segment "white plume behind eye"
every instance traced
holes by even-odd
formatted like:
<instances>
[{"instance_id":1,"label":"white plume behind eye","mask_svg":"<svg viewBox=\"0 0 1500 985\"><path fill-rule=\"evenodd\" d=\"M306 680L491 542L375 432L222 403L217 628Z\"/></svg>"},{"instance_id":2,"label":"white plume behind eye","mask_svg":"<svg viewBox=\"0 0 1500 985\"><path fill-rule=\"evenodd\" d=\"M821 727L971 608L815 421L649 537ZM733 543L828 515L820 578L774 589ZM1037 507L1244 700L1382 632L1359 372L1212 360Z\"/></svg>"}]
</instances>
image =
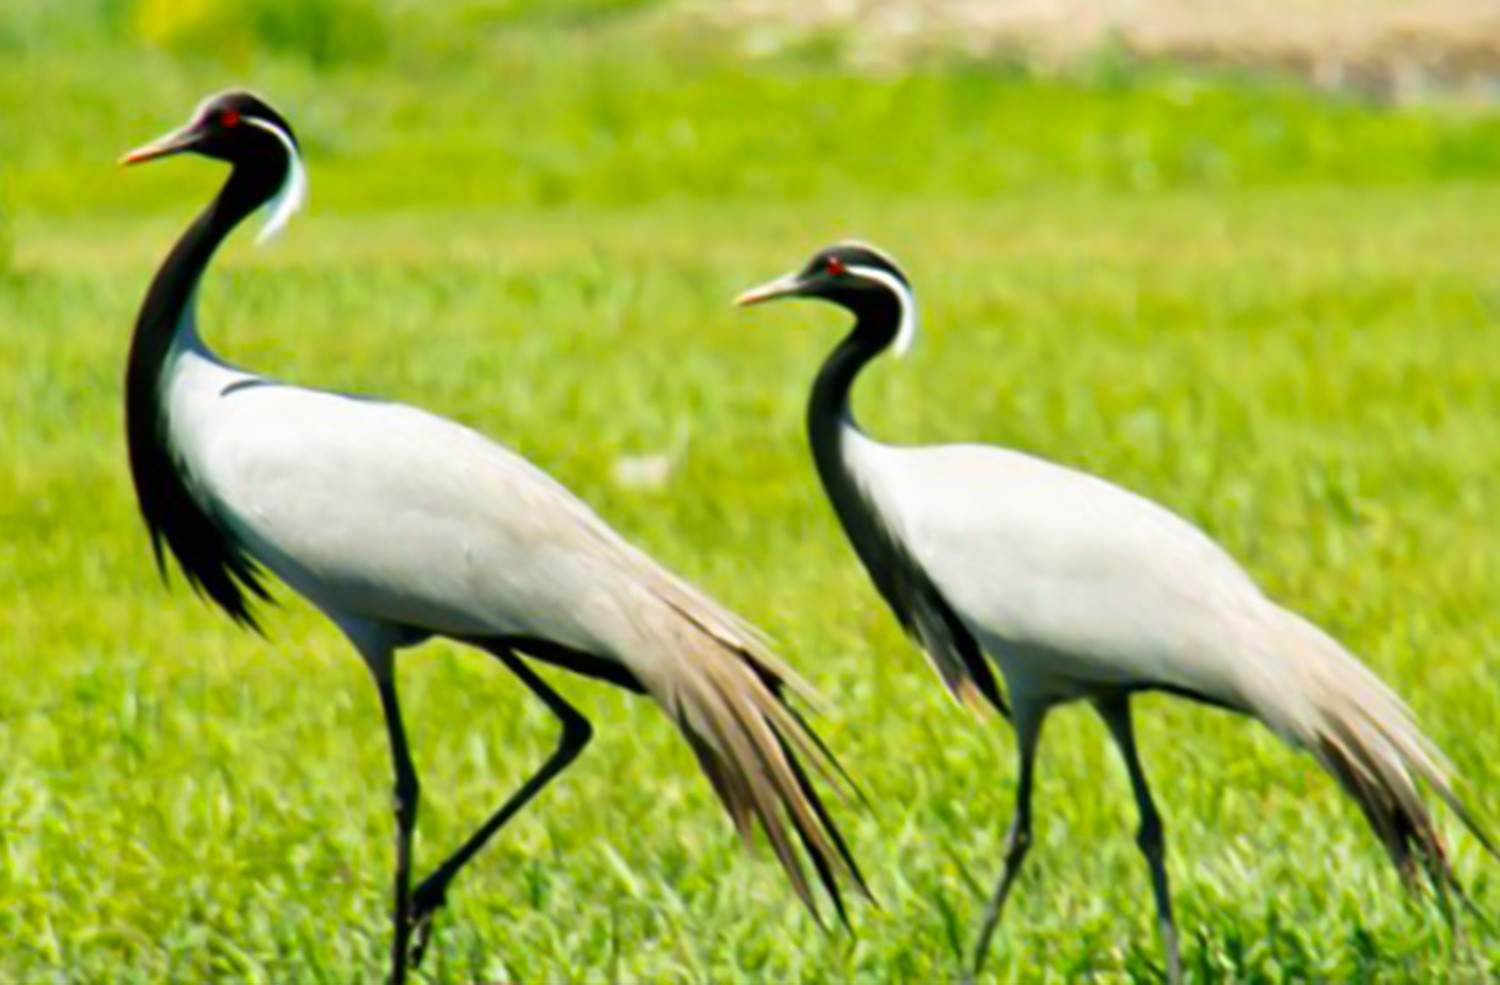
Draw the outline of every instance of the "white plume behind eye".
<instances>
[{"instance_id":1,"label":"white plume behind eye","mask_svg":"<svg viewBox=\"0 0 1500 985\"><path fill-rule=\"evenodd\" d=\"M892 348L894 355L904 357L910 350L915 340L918 328L918 309L912 292L903 281L890 272L867 266L855 265L846 268L849 273L874 280L889 288L896 297L901 311L897 331Z\"/></svg>"},{"instance_id":2,"label":"white plume behind eye","mask_svg":"<svg viewBox=\"0 0 1500 985\"><path fill-rule=\"evenodd\" d=\"M278 191L268 204L269 212L262 228L256 239L257 244L263 244L279 234L293 216L305 203L307 183L305 170L295 145L290 137L282 128L261 118L245 116L243 122L256 126L270 133L282 143L287 153L287 172Z\"/></svg>"}]
</instances>

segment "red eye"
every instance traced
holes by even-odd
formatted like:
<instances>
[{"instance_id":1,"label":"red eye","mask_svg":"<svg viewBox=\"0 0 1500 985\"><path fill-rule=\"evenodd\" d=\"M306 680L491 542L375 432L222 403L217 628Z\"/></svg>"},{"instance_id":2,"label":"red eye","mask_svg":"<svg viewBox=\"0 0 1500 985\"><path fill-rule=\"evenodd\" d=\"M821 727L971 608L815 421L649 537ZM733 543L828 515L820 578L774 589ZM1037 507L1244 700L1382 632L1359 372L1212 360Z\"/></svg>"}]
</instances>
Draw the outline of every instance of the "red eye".
<instances>
[{"instance_id":1,"label":"red eye","mask_svg":"<svg viewBox=\"0 0 1500 985\"><path fill-rule=\"evenodd\" d=\"M225 109L219 113L219 123L221 127L227 128L231 128L237 125L241 119L241 115L237 110L231 109Z\"/></svg>"},{"instance_id":2,"label":"red eye","mask_svg":"<svg viewBox=\"0 0 1500 985\"><path fill-rule=\"evenodd\" d=\"M836 256L829 256L825 262L826 273L831 276L840 276L847 272L845 264Z\"/></svg>"}]
</instances>

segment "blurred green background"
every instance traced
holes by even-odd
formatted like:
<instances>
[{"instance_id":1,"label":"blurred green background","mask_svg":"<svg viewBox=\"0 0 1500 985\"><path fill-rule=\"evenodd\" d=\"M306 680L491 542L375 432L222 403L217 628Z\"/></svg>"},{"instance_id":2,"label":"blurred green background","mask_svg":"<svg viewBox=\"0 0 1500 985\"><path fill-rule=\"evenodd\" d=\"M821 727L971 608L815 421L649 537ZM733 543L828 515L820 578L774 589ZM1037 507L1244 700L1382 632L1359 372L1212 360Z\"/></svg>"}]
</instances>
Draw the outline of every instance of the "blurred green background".
<instances>
[{"instance_id":1,"label":"blurred green background","mask_svg":"<svg viewBox=\"0 0 1500 985\"><path fill-rule=\"evenodd\" d=\"M1273 594L1330 629L1395 685L1466 776L1480 812L1500 818L1494 720L1500 708L1500 488L1500 119L1484 87L1396 94L1252 59L1206 65L1144 55L1124 30L1059 59L922 37L875 58L864 31L901 4L864 0L851 19L798 20L774 4L617 0L249 0L12 0L0 9L0 386L6 397L0 522L0 981L373 981L384 956L390 823L385 739L367 675L334 630L283 589L265 641L244 634L152 570L124 460L119 385L135 307L170 241L223 179L219 165L185 158L123 173L119 153L181 122L208 91L244 83L264 93L296 126L311 176L310 207L272 249L232 241L204 284L200 325L225 357L304 384L390 395L460 419L517 448L582 494L627 535L761 624L831 701L821 729L873 798L873 813L839 812L883 905L855 909L853 935L820 933L765 856L744 858L685 747L656 708L598 685L552 675L600 727L589 753L459 879L424 974L432 980L931 981L954 975L997 868L1015 780L1008 728L954 708L866 582L822 498L804 448L801 402L842 316L814 307L735 313L728 298L845 234L886 245L914 278L927 330L909 364L877 366L858 393L864 423L886 441L991 440L1094 471L1170 505L1223 541ZM1166 815L1187 964L1194 981L1483 981L1500 969L1500 937L1475 922L1459 942L1430 905L1411 905L1356 811L1314 765L1251 723L1168 699L1141 701L1140 741ZM1036 847L989 966L995 981L1158 980L1161 962L1127 786L1103 729L1081 709L1055 716L1041 754ZM425 790L418 857L435 863L551 750L553 720L484 657L437 643L403 657L403 688ZM1480 908L1500 916L1496 867L1454 830L1453 852Z\"/></svg>"}]
</instances>

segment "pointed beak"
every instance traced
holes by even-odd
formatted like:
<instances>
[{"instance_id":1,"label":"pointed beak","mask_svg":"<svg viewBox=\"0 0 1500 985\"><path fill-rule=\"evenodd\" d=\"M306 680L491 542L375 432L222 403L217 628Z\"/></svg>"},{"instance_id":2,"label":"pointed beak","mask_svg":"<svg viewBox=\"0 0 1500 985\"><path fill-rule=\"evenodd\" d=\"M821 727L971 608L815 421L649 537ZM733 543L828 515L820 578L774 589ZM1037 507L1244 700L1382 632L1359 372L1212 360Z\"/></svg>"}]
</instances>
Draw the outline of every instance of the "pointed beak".
<instances>
[{"instance_id":1,"label":"pointed beak","mask_svg":"<svg viewBox=\"0 0 1500 985\"><path fill-rule=\"evenodd\" d=\"M797 274L793 272L743 292L734 301L735 306L744 307L754 305L781 298L795 296L801 293L804 286Z\"/></svg>"},{"instance_id":2,"label":"pointed beak","mask_svg":"<svg viewBox=\"0 0 1500 985\"><path fill-rule=\"evenodd\" d=\"M195 127L189 126L170 132L157 139L128 152L118 159L118 163L124 166L132 165L176 154L192 148L202 135Z\"/></svg>"}]
</instances>

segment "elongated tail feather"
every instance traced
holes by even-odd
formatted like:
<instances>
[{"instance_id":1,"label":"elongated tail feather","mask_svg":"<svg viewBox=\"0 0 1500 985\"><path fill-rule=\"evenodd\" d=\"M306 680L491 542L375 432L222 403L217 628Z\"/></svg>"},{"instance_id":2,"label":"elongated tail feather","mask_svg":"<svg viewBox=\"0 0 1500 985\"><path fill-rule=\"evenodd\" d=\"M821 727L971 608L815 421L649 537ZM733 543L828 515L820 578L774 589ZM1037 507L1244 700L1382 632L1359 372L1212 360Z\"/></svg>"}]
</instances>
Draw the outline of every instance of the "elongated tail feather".
<instances>
[{"instance_id":1,"label":"elongated tail feather","mask_svg":"<svg viewBox=\"0 0 1500 985\"><path fill-rule=\"evenodd\" d=\"M685 634L695 644L672 663L673 673L649 688L671 692L658 695L678 723L742 839L749 845L753 840L753 827L758 823L799 898L821 922L811 885L797 849L799 845L840 917L848 922L841 888L850 882L866 898L870 892L847 844L817 793L803 759L843 797L847 794L843 771L798 713L785 704L780 680L768 674L765 663L694 627Z\"/></svg>"},{"instance_id":2,"label":"elongated tail feather","mask_svg":"<svg viewBox=\"0 0 1500 985\"><path fill-rule=\"evenodd\" d=\"M871 895L847 845L810 781L814 775L828 784L846 801L859 794L840 765L786 697L788 691L817 706L818 696L771 649L762 634L725 608L604 529L595 528L602 548L617 553L641 592L633 596L627 634L617 638L614 653L679 726L744 843L753 844L753 829L758 823L802 902L823 922L798 852L799 844L841 916L845 913L841 887L850 882L867 899Z\"/></svg>"},{"instance_id":3,"label":"elongated tail feather","mask_svg":"<svg viewBox=\"0 0 1500 985\"><path fill-rule=\"evenodd\" d=\"M1275 658L1267 658L1278 670L1247 690L1248 704L1255 713L1285 737L1311 751L1359 807L1409 889L1417 887L1419 872L1425 872L1436 894L1445 901L1449 893L1465 898L1434 820L1423 799L1419 784L1425 784L1447 805L1490 855L1500 859L1494 839L1455 790L1452 766L1416 724L1408 708L1381 680L1325 633L1293 613L1277 610L1270 644L1278 650Z\"/></svg>"}]
</instances>

